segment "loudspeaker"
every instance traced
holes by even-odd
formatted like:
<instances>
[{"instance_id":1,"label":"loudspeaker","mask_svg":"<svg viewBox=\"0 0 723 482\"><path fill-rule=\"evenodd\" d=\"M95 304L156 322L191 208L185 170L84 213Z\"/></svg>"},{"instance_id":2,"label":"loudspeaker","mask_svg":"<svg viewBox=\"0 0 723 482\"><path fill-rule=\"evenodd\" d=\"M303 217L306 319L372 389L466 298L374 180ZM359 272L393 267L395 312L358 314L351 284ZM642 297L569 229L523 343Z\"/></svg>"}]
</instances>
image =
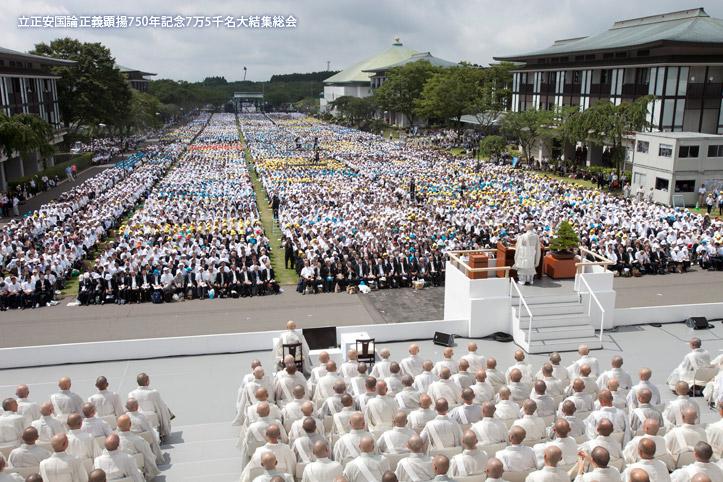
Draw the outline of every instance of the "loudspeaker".
<instances>
[{"instance_id":1,"label":"loudspeaker","mask_svg":"<svg viewBox=\"0 0 723 482\"><path fill-rule=\"evenodd\" d=\"M434 344L443 346L450 347L454 344L454 334L448 334L440 332L435 332L433 340Z\"/></svg>"},{"instance_id":2,"label":"loudspeaker","mask_svg":"<svg viewBox=\"0 0 723 482\"><path fill-rule=\"evenodd\" d=\"M336 326L329 327L307 328L302 329L302 333L307 341L310 350L315 350L333 348L337 346Z\"/></svg>"},{"instance_id":3,"label":"loudspeaker","mask_svg":"<svg viewBox=\"0 0 723 482\"><path fill-rule=\"evenodd\" d=\"M706 317L691 317L686 320L686 325L696 330L709 328L708 321Z\"/></svg>"}]
</instances>

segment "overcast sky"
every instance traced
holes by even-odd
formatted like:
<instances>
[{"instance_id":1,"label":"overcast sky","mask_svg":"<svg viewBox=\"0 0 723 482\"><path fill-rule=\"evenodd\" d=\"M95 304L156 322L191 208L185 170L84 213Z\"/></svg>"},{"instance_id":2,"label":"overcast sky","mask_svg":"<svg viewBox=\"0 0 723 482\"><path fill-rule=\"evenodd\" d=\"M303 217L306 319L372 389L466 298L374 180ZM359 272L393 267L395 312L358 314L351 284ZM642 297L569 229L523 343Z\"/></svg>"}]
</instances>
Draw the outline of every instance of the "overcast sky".
<instances>
[{"instance_id":1,"label":"overcast sky","mask_svg":"<svg viewBox=\"0 0 723 482\"><path fill-rule=\"evenodd\" d=\"M335 0L245 0L241 1L205 0L126 0L119 2L76 0L0 0L0 46L21 51L31 50L35 43L67 36L90 42L100 42L109 48L119 64L158 74L157 78L198 81L207 76L222 75L228 80L241 80L246 65L248 80L268 80L272 74L326 70L328 60L332 70L339 70L389 47L398 35L405 46L455 62L463 60L483 65L490 63L493 56L518 53L539 49L559 39L591 35L608 29L615 21L703 6L711 17L723 18L723 1L679 0L533 0ZM201 16L292 16L298 20L296 28L273 29L185 28L166 29L147 27L93 29L89 28L18 28L18 17L23 15L52 15Z\"/></svg>"}]
</instances>

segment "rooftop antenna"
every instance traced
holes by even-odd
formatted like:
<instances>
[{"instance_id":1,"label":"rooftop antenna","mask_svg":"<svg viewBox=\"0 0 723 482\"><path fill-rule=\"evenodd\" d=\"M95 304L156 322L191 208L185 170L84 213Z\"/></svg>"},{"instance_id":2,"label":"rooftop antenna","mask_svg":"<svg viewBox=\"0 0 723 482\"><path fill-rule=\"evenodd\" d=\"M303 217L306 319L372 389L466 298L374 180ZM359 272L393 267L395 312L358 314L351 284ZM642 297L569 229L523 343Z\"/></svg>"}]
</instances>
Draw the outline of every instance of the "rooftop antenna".
<instances>
[{"instance_id":1,"label":"rooftop antenna","mask_svg":"<svg viewBox=\"0 0 723 482\"><path fill-rule=\"evenodd\" d=\"M327 71L330 71L330 61L327 61Z\"/></svg>"}]
</instances>

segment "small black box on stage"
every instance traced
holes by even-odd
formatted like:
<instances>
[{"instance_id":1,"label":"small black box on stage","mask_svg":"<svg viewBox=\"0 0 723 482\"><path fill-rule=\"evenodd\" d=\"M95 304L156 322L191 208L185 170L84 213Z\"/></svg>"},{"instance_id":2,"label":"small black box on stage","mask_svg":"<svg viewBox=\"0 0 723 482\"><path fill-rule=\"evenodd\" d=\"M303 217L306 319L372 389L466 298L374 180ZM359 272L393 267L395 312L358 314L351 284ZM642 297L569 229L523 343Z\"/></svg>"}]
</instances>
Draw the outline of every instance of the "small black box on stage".
<instances>
[{"instance_id":1,"label":"small black box on stage","mask_svg":"<svg viewBox=\"0 0 723 482\"><path fill-rule=\"evenodd\" d=\"M454 344L454 334L448 334L440 332L436 332L433 339L433 343L437 345L445 346L450 347Z\"/></svg>"},{"instance_id":2,"label":"small black box on stage","mask_svg":"<svg viewBox=\"0 0 723 482\"><path fill-rule=\"evenodd\" d=\"M706 317L691 317L686 320L686 325L696 330L709 328L708 321Z\"/></svg>"},{"instance_id":3,"label":"small black box on stage","mask_svg":"<svg viewBox=\"0 0 723 482\"><path fill-rule=\"evenodd\" d=\"M330 327L306 328L302 329L302 333L307 341L310 350L315 350L333 348L337 346L336 327L332 326Z\"/></svg>"}]
</instances>

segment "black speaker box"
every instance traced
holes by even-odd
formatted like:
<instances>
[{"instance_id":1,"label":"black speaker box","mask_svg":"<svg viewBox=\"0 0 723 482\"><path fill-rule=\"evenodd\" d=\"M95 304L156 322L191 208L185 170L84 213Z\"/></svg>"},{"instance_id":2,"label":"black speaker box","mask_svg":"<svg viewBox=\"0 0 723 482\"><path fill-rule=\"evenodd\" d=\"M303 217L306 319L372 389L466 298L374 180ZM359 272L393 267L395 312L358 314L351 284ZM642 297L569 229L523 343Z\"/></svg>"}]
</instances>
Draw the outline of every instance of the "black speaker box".
<instances>
[{"instance_id":1,"label":"black speaker box","mask_svg":"<svg viewBox=\"0 0 723 482\"><path fill-rule=\"evenodd\" d=\"M449 347L453 346L454 340L454 334L448 334L440 332L435 332L433 340L433 344Z\"/></svg>"},{"instance_id":2,"label":"black speaker box","mask_svg":"<svg viewBox=\"0 0 723 482\"><path fill-rule=\"evenodd\" d=\"M708 328L708 322L707 318L703 317L691 317L686 320L686 325L696 330Z\"/></svg>"}]
</instances>

